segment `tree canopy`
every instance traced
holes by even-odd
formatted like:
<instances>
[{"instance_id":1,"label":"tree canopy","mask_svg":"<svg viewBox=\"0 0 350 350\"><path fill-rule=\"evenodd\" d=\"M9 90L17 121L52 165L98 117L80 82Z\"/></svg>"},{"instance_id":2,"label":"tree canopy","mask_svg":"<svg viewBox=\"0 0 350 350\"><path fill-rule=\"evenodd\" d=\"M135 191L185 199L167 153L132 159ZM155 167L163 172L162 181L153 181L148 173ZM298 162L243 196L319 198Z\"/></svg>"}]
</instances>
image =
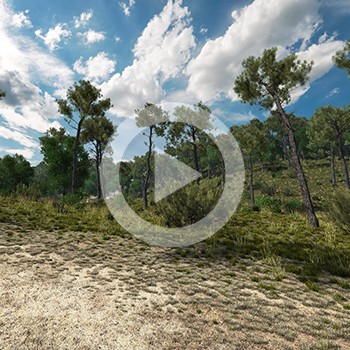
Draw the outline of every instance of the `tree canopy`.
<instances>
[{"instance_id":1,"label":"tree canopy","mask_svg":"<svg viewBox=\"0 0 350 350\"><path fill-rule=\"evenodd\" d=\"M347 72L349 78L350 76L350 39L348 39L343 49L339 51L338 50L333 58L333 60L337 67L341 69L345 69Z\"/></svg>"},{"instance_id":2,"label":"tree canopy","mask_svg":"<svg viewBox=\"0 0 350 350\"><path fill-rule=\"evenodd\" d=\"M72 176L71 189L72 193L76 193L77 189L78 163L78 149L80 141L80 135L83 127L83 123L89 118L104 116L106 111L111 108L111 104L110 99L101 99L102 95L101 90L92 85L89 81L81 80L77 83L75 82L73 86L68 89L66 99L57 100L59 112L67 117L67 122L72 125L76 132L72 156Z\"/></svg>"}]
</instances>

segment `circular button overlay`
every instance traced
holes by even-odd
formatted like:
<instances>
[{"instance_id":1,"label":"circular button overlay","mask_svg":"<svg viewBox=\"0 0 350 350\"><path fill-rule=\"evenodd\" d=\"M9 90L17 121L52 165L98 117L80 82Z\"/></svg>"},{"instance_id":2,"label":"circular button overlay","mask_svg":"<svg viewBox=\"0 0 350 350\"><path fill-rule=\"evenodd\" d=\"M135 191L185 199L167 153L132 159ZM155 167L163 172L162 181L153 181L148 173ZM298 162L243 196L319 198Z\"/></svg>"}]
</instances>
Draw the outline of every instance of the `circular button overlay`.
<instances>
[{"instance_id":1,"label":"circular button overlay","mask_svg":"<svg viewBox=\"0 0 350 350\"><path fill-rule=\"evenodd\" d=\"M244 187L245 175L244 163L241 151L237 142L227 126L212 114L207 118L203 118L203 113L210 113L204 109L198 113L198 108L184 103L162 102L161 107L162 112L155 116L154 109L149 111L148 117L143 120L142 127L138 127L135 123L130 123L130 119L125 119L118 127L117 134L107 146L110 151L108 155L103 157L101 164L101 180L103 196L108 207L115 220L128 232L138 238L152 245L167 247L182 247L192 245L208 238L217 232L227 223L234 213L241 199ZM130 144L139 134L147 136L150 127L162 123L182 123L188 127L192 126L206 134L214 142L221 154L224 174L223 189L214 207L207 215L196 222L186 226L178 227L166 227L154 224L140 217L129 205L123 194L121 183L120 168L121 162L125 162L124 156ZM187 186L190 182L194 183L201 176L198 172L177 160L171 161L171 157L164 153L154 157L155 198L161 201L168 195L172 193L176 196L176 190L183 186ZM111 158L116 167L111 172ZM179 107L183 113L173 113ZM153 107L147 105L144 111ZM158 154L156 149L153 153Z\"/></svg>"}]
</instances>

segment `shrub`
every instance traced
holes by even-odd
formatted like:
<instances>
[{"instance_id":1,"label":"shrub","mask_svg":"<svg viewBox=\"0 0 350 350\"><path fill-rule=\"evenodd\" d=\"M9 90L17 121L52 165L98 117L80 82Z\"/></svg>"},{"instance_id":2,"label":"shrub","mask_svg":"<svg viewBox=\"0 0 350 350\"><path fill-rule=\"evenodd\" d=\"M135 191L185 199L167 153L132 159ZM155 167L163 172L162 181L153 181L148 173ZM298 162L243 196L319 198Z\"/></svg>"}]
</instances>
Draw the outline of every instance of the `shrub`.
<instances>
[{"instance_id":1,"label":"shrub","mask_svg":"<svg viewBox=\"0 0 350 350\"><path fill-rule=\"evenodd\" d=\"M280 200L272 198L268 196L263 195L261 196L257 196L255 202L256 207L260 210L263 209L268 209L275 213L280 213L281 211L281 204Z\"/></svg>"},{"instance_id":2,"label":"shrub","mask_svg":"<svg viewBox=\"0 0 350 350\"><path fill-rule=\"evenodd\" d=\"M272 184L263 182L261 183L260 184L260 188L261 192L269 196L274 196L276 194L277 190L275 185L273 182Z\"/></svg>"},{"instance_id":3,"label":"shrub","mask_svg":"<svg viewBox=\"0 0 350 350\"><path fill-rule=\"evenodd\" d=\"M207 215L214 207L219 199L222 192L222 187L218 185L218 179L213 179L211 180L202 180L199 185L195 183L188 185L157 203L158 212L164 217L167 226L174 227L179 227L192 224L198 221Z\"/></svg>"},{"instance_id":4,"label":"shrub","mask_svg":"<svg viewBox=\"0 0 350 350\"><path fill-rule=\"evenodd\" d=\"M290 213L294 212L296 211L301 212L304 210L304 206L303 205L299 200L293 199L287 199L289 200L285 200L283 205L285 212Z\"/></svg>"},{"instance_id":5,"label":"shrub","mask_svg":"<svg viewBox=\"0 0 350 350\"><path fill-rule=\"evenodd\" d=\"M42 192L39 184L34 184L26 185L22 183L16 186L16 195L24 197L30 199L34 200L38 200L42 195Z\"/></svg>"},{"instance_id":6,"label":"shrub","mask_svg":"<svg viewBox=\"0 0 350 350\"><path fill-rule=\"evenodd\" d=\"M330 213L338 227L339 227L345 231L345 232L350 233L350 191L346 191L342 192L338 192L335 197L333 204L330 209Z\"/></svg>"},{"instance_id":7,"label":"shrub","mask_svg":"<svg viewBox=\"0 0 350 350\"><path fill-rule=\"evenodd\" d=\"M297 176L296 171L294 168L288 168L286 171L286 175L289 177L294 179L295 178L296 180Z\"/></svg>"},{"instance_id":8,"label":"shrub","mask_svg":"<svg viewBox=\"0 0 350 350\"><path fill-rule=\"evenodd\" d=\"M293 197L295 195L295 191L291 188L289 187L287 187L283 189L283 195L287 197Z\"/></svg>"},{"instance_id":9,"label":"shrub","mask_svg":"<svg viewBox=\"0 0 350 350\"><path fill-rule=\"evenodd\" d=\"M61 200L63 204L70 205L75 205L82 201L82 195L80 194L68 194L64 196L63 196Z\"/></svg>"}]
</instances>

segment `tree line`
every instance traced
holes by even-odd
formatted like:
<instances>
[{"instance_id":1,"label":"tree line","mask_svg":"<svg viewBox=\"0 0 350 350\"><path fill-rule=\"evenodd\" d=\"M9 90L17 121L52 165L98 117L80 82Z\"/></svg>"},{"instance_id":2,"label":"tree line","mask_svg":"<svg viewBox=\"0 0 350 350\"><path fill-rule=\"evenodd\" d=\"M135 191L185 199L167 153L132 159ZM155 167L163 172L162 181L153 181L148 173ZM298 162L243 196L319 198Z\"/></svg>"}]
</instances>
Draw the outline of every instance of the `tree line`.
<instances>
[{"instance_id":1,"label":"tree line","mask_svg":"<svg viewBox=\"0 0 350 350\"><path fill-rule=\"evenodd\" d=\"M310 120L287 112L286 108L291 101L293 91L307 83L314 62L300 61L295 53L277 61L277 48L264 50L261 57L249 57L242 62L243 71L234 81L234 91L242 102L260 106L270 111L270 115L263 123L256 118L245 125L231 127L231 131L238 141L244 155L249 175L249 180L251 207L255 207L254 188L254 166L258 161L263 167L283 159L295 171L299 184L304 206L311 226L318 227L318 222L301 160L329 157L332 184L336 184L334 161L337 155L341 160L346 189L350 188L349 173L346 158L349 154L350 130L350 107L323 106L317 109ZM69 135L65 129L50 129L40 139L41 149L44 159L35 171L41 176L46 176L48 193L75 194L85 186L91 173L91 167L94 166L95 192L98 198L102 197L100 167L103 154L108 151L107 145L117 129L106 116L106 112L112 107L110 99L103 99L100 90L87 81L81 80L68 89L66 99L58 100L58 112L64 115L75 136ZM209 178L217 177L223 180L224 174L224 166L220 153L214 143L208 135L184 120L185 115L200 121L204 128L210 131L210 109L200 101L193 109L181 105L175 109L176 123L170 123L167 114L158 106L148 103L142 109L136 110L136 122L139 127L147 126L147 153L143 156L134 158L132 162L121 164L121 180L123 187L130 196L141 196L145 210L149 205L149 197L153 179L152 158L154 154L154 137L164 137L166 141L166 152L189 164ZM332 60L340 68L345 69L350 77L350 39L341 51L337 52ZM0 160L0 166L11 168L8 156ZM13 163L26 164L24 158L16 155ZM0 183L1 188L12 188L2 179ZM91 144L90 157L86 149L85 144ZM157 119L161 114L163 122L158 123ZM24 183L29 182L20 178L16 181ZM0 99L6 95L1 90ZM150 119L155 122L148 127Z\"/></svg>"}]
</instances>

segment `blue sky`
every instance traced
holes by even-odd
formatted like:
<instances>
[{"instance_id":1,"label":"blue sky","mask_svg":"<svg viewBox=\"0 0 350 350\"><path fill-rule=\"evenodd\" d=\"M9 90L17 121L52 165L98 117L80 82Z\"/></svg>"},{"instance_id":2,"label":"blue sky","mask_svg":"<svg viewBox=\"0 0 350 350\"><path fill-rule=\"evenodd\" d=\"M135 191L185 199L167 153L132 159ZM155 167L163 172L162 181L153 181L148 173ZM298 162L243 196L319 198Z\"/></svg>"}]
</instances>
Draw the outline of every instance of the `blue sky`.
<instances>
[{"instance_id":1,"label":"blue sky","mask_svg":"<svg viewBox=\"0 0 350 350\"><path fill-rule=\"evenodd\" d=\"M6 90L7 95L0 105L0 157L7 153L21 153L35 165L41 160L39 137L50 127L66 126L63 117L58 114L55 99L65 96L65 91L73 82L83 78L89 79L102 90L104 96L110 97L114 106L108 116L115 121L120 117L133 117L133 111L147 102L159 103L165 101L193 104L201 100L210 106L214 114L228 125L244 123L255 117L263 120L267 116L266 112L239 102L232 89L235 77L240 73L242 60L251 55L259 56L264 49L277 46L280 58L294 51L303 59L315 61L310 81L306 88L293 92L293 102L288 108L298 115L310 117L318 106L329 104L342 106L349 103L350 81L344 72L334 67L331 58L350 36L348 23L350 18L350 0L218 0L214 1L188 0L62 0L58 1L42 0L0 0L0 88Z\"/></svg>"}]
</instances>

